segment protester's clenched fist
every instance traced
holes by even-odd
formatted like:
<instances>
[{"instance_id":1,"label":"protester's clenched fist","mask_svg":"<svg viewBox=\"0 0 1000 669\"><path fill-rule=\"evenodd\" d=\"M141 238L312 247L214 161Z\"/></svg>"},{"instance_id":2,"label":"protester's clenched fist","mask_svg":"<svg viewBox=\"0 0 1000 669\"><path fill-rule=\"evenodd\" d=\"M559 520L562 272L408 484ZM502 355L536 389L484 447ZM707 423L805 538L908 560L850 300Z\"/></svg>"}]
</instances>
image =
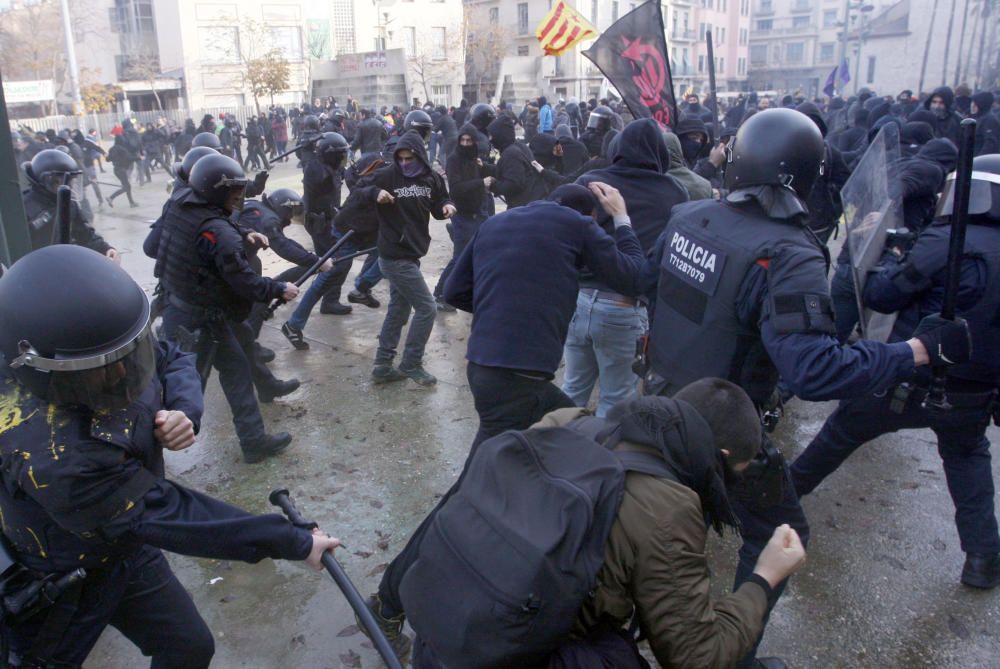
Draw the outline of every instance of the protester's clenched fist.
<instances>
[{"instance_id":1,"label":"protester's clenched fist","mask_svg":"<svg viewBox=\"0 0 1000 669\"><path fill-rule=\"evenodd\" d=\"M766 580L771 586L775 587L799 569L805 561L806 557L805 550L796 531L786 524L776 528L771 538L759 557L754 572Z\"/></svg>"}]
</instances>

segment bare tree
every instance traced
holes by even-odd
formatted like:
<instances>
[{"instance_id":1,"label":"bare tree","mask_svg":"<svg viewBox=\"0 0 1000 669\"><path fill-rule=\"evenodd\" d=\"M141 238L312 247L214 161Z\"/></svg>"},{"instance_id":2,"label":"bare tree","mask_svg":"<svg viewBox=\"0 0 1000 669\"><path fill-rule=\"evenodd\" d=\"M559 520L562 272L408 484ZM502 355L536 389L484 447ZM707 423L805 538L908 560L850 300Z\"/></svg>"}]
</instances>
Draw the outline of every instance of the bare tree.
<instances>
[{"instance_id":1,"label":"bare tree","mask_svg":"<svg viewBox=\"0 0 1000 669\"><path fill-rule=\"evenodd\" d=\"M510 31L498 23L491 22L485 12L466 11L463 23L463 41L466 46L465 57L466 82L476 85L476 100L482 100L484 96L484 82L497 82L503 58L507 55L510 45L514 43Z\"/></svg>"},{"instance_id":2,"label":"bare tree","mask_svg":"<svg viewBox=\"0 0 1000 669\"><path fill-rule=\"evenodd\" d=\"M24 4L0 14L0 67L6 80L12 81L28 79L53 79L56 94L61 88L66 76L66 66L62 48L63 38L62 25L57 5L50 0L41 2ZM56 102L54 98L49 104L51 114L56 114ZM59 48L52 47L59 44Z\"/></svg>"}]
</instances>

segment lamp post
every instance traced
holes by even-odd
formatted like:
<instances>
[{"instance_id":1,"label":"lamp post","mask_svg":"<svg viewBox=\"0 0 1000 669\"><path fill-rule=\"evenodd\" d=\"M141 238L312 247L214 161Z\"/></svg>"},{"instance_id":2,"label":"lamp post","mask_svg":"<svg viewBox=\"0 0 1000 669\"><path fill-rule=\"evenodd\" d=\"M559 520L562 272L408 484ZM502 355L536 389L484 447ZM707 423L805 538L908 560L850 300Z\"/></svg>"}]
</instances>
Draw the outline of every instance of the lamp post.
<instances>
[{"instance_id":1,"label":"lamp post","mask_svg":"<svg viewBox=\"0 0 1000 669\"><path fill-rule=\"evenodd\" d=\"M845 76L849 73L842 66L846 59L851 26L858 16L855 12L859 12L863 19L863 23L867 24L868 15L875 9L874 5L858 1L845 0L843 19L838 25L843 29L839 35L840 39L840 56L837 62L837 73L835 80L837 93L842 93L847 83ZM857 61L860 50L860 34L858 38L859 44L855 56ZM857 82L859 72L856 63L855 74L855 82Z\"/></svg>"}]
</instances>

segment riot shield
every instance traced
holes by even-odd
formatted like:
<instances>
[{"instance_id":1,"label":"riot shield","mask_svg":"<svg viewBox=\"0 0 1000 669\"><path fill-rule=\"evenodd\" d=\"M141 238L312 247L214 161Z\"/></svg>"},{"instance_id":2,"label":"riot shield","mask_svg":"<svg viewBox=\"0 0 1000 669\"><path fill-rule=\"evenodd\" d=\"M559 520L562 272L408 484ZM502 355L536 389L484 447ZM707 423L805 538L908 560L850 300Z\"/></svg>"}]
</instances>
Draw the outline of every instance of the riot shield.
<instances>
[{"instance_id":1,"label":"riot shield","mask_svg":"<svg viewBox=\"0 0 1000 669\"><path fill-rule=\"evenodd\" d=\"M900 160L898 127L894 124L887 124L880 131L860 160L841 192L847 234L846 241L849 250L861 331L863 338L884 342L889 338L897 314L882 314L866 308L861 299L866 278L881 258L889 232L902 226L902 204L898 197L899 190L896 175L896 168Z\"/></svg>"}]
</instances>

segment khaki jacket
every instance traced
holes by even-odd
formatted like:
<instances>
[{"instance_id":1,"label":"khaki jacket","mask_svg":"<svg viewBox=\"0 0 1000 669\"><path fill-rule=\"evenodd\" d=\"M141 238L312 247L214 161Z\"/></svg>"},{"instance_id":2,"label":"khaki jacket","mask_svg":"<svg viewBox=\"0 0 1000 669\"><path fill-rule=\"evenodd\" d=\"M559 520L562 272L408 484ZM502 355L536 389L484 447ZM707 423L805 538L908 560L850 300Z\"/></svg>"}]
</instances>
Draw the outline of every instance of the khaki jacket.
<instances>
[{"instance_id":1,"label":"khaki jacket","mask_svg":"<svg viewBox=\"0 0 1000 669\"><path fill-rule=\"evenodd\" d=\"M635 472L627 474L623 501L607 542L604 563L599 573L596 593L579 612L574 632L578 637L600 629L619 629L627 625L635 608L643 631L661 667L731 668L748 652L762 630L767 603L765 591L756 583L744 583L737 591L714 601L710 594L710 576L705 549L708 532L697 493L678 483ZM535 427L563 426L584 413L579 409L561 409L547 415ZM647 447L624 443L617 448L637 450Z\"/></svg>"}]
</instances>

